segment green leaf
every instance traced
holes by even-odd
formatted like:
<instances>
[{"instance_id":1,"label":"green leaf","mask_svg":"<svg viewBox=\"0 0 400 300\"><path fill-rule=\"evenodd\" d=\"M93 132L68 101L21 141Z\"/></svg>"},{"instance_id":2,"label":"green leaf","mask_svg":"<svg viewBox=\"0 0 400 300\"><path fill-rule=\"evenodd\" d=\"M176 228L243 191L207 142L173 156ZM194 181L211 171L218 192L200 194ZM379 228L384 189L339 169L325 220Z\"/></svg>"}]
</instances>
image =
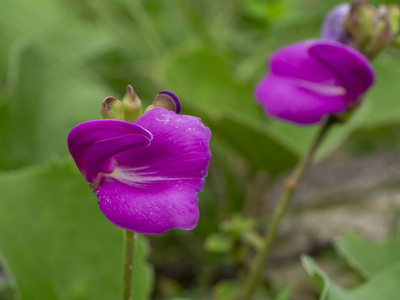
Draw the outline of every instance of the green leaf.
<instances>
[{"instance_id":1,"label":"green leaf","mask_svg":"<svg viewBox=\"0 0 400 300\"><path fill-rule=\"evenodd\" d=\"M400 245L400 236L397 236L381 244L376 244L366 241L356 234L346 234L338 239L335 246L340 254L346 259L348 263L366 277L369 277L391 266L399 261Z\"/></svg>"},{"instance_id":2,"label":"green leaf","mask_svg":"<svg viewBox=\"0 0 400 300\"><path fill-rule=\"evenodd\" d=\"M87 120L100 118L98 111L104 96L109 94L108 90L82 73L71 73L71 70L64 66L54 65L47 61L38 51L28 45L21 53L19 74L14 91L5 101L4 105L0 107L0 142L2 146L0 150L0 169L16 168L33 163L42 163L48 160L54 154L62 155L67 154L66 139L68 132L76 125Z\"/></svg>"},{"instance_id":3,"label":"green leaf","mask_svg":"<svg viewBox=\"0 0 400 300\"><path fill-rule=\"evenodd\" d=\"M353 290L351 293L354 299L361 300L374 300L378 299L383 300L389 300L398 299L400 294L400 263L398 262L385 269L381 272L376 274L365 284Z\"/></svg>"},{"instance_id":4,"label":"green leaf","mask_svg":"<svg viewBox=\"0 0 400 300\"><path fill-rule=\"evenodd\" d=\"M302 263L308 274L315 280L317 285L321 290L320 300L374 300L378 299L383 300L388 300L397 299L400 292L400 285L398 284L400 280L400 261L394 264L378 273L373 275L367 282L356 288L350 291L346 291L334 284L330 279L317 265L313 260L313 259L307 256L302 256Z\"/></svg>"},{"instance_id":5,"label":"green leaf","mask_svg":"<svg viewBox=\"0 0 400 300\"><path fill-rule=\"evenodd\" d=\"M99 210L96 197L92 194L88 185L71 162L55 161L46 166L23 169L0 174L0 189L2 193L0 204L0 248L1 256L13 277L22 299L117 299L121 296L123 251L123 235L120 229L110 223ZM147 299L151 290L152 282L152 272L146 262L149 250L149 246L144 238L139 238L136 246L134 273L134 295L136 299Z\"/></svg>"},{"instance_id":6,"label":"green leaf","mask_svg":"<svg viewBox=\"0 0 400 300\"><path fill-rule=\"evenodd\" d=\"M312 258L306 255L301 255L301 262L304 268L310 277L311 277L315 280L316 284L320 291L320 296L319 300L357 300L349 295L342 289L333 282L330 279L319 267Z\"/></svg>"}]
</instances>

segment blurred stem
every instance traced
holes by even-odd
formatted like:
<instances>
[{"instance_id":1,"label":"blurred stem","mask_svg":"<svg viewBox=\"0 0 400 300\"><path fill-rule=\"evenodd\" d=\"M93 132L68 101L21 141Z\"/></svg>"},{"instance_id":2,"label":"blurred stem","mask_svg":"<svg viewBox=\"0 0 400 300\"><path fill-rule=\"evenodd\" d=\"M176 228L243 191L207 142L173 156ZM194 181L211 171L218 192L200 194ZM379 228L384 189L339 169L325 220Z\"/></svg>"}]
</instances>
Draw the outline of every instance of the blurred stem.
<instances>
[{"instance_id":1,"label":"blurred stem","mask_svg":"<svg viewBox=\"0 0 400 300\"><path fill-rule=\"evenodd\" d=\"M245 283L242 294L238 299L249 300L253 294L256 286L260 279L261 272L270 250L282 219L289 205L293 195L308 166L309 166L318 147L326 135L327 132L336 121L335 116L330 116L323 124L313 142L309 150L299 162L286 182L284 188L283 192L276 206L269 224L268 230L265 236L264 235L262 246L253 262L252 267Z\"/></svg>"},{"instance_id":2,"label":"blurred stem","mask_svg":"<svg viewBox=\"0 0 400 300\"><path fill-rule=\"evenodd\" d=\"M134 255L134 251L137 234L123 229L124 234L125 244L124 269L123 274L123 295L122 300L132 300L132 279L133 269Z\"/></svg>"}]
</instances>

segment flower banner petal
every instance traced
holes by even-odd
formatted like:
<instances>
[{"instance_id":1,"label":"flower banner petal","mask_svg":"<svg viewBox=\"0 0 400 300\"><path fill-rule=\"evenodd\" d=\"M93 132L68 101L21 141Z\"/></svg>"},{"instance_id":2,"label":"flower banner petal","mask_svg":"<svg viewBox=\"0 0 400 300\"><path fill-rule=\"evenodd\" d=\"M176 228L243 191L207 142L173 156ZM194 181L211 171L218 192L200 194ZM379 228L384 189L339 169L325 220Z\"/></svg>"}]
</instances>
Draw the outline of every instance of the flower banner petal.
<instances>
[{"instance_id":1,"label":"flower banner petal","mask_svg":"<svg viewBox=\"0 0 400 300\"><path fill-rule=\"evenodd\" d=\"M93 183L97 186L100 182L99 173L111 173L115 170L115 165L113 156L119 153L127 150L133 148L140 146L146 146L150 144L150 140L147 136L138 134L133 134L129 135L125 135L114 138L104 140L94 143L89 152L86 165L86 170L84 176L87 181Z\"/></svg>"}]
</instances>

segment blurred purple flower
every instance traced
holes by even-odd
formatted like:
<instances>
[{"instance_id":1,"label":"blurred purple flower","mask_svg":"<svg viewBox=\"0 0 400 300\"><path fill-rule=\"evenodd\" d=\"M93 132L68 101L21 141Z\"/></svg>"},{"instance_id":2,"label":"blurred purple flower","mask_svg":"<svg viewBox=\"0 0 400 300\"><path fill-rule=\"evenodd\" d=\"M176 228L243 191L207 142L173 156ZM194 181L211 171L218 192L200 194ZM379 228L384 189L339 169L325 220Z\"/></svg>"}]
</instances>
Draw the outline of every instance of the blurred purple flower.
<instances>
[{"instance_id":1,"label":"blurred purple flower","mask_svg":"<svg viewBox=\"0 0 400 300\"><path fill-rule=\"evenodd\" d=\"M319 122L324 116L332 114L341 114L350 108L358 105L363 95L372 84L374 80L373 70L368 60L358 51L339 43L322 40L309 40L287 46L276 52L270 59L270 73L262 79L256 88L255 94L258 101L264 108L267 115L298 124L314 124Z\"/></svg>"},{"instance_id":2,"label":"blurred purple flower","mask_svg":"<svg viewBox=\"0 0 400 300\"><path fill-rule=\"evenodd\" d=\"M171 228L177 227L187 230L193 229L197 224L199 216L197 201L197 193L202 189L210 160L209 141L211 134L208 128L201 123L200 119L190 116L180 115L162 108L153 108L133 123L113 119L89 121L81 124L72 129L68 137L68 144L70 152L83 176L91 184L98 199L100 208L103 213L111 222L117 226L130 231L146 234L159 234Z\"/></svg>"},{"instance_id":3,"label":"blurred purple flower","mask_svg":"<svg viewBox=\"0 0 400 300\"><path fill-rule=\"evenodd\" d=\"M343 3L334 7L327 15L324 20L321 30L321 38L329 40L339 42L344 44L348 44L352 41L349 33L348 33L344 23L345 20L348 16L350 12L351 8L351 4L347 3Z\"/></svg>"}]
</instances>

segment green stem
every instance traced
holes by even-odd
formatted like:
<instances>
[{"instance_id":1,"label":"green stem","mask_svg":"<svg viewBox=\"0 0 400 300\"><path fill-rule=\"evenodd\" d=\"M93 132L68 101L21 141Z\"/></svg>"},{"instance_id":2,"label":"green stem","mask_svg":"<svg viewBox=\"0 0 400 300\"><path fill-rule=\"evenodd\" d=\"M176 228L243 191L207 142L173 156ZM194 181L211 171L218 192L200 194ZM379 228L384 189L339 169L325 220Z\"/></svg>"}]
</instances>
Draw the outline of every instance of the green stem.
<instances>
[{"instance_id":1,"label":"green stem","mask_svg":"<svg viewBox=\"0 0 400 300\"><path fill-rule=\"evenodd\" d=\"M133 272L134 250L137 234L123 229L125 241L125 252L124 261L123 284L123 295L122 300L132 300L132 276Z\"/></svg>"},{"instance_id":2,"label":"green stem","mask_svg":"<svg viewBox=\"0 0 400 300\"><path fill-rule=\"evenodd\" d=\"M330 116L322 126L309 150L299 162L286 182L284 189L271 218L266 236L264 237L262 246L257 254L256 258L254 259L250 273L244 285L242 296L237 299L250 300L257 284L260 279L262 269L270 250L279 227L279 225L289 205L293 195L308 166L309 166L318 147L325 136L329 128L336 122L334 116Z\"/></svg>"}]
</instances>

